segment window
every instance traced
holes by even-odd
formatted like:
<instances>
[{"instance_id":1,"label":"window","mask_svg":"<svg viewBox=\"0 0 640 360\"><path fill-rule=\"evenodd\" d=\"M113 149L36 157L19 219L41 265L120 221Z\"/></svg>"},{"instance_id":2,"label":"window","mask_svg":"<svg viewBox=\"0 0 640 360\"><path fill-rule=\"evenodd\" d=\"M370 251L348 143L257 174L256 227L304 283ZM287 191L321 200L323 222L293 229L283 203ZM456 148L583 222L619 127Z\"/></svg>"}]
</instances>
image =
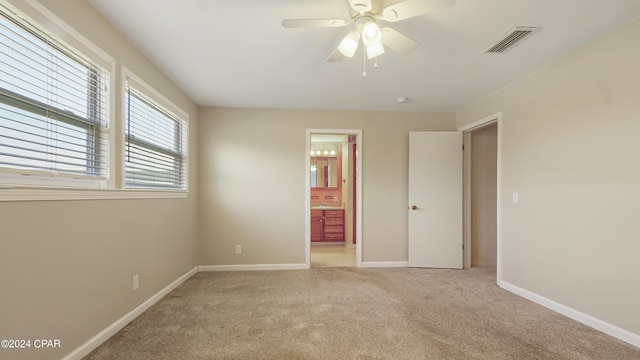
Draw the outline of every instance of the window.
<instances>
[{"instance_id":1,"label":"window","mask_svg":"<svg viewBox=\"0 0 640 360\"><path fill-rule=\"evenodd\" d=\"M125 135L125 188L163 189L174 190L186 190L187 182L187 147L186 143L187 135L186 122L146 96L127 81L124 103L125 109L124 121Z\"/></svg>"},{"instance_id":2,"label":"window","mask_svg":"<svg viewBox=\"0 0 640 360\"><path fill-rule=\"evenodd\" d=\"M108 126L109 94L108 89L109 73L81 54L43 31L39 27L0 5L0 182L4 184L39 185L57 185L79 187L106 187L109 175Z\"/></svg>"},{"instance_id":3,"label":"window","mask_svg":"<svg viewBox=\"0 0 640 360\"><path fill-rule=\"evenodd\" d=\"M114 59L37 1L8 1L0 0L0 201L119 199L187 198L188 149L187 138L189 115L122 66L122 88L109 88L115 81L116 64ZM122 111L115 112L115 98L123 98Z\"/></svg>"}]
</instances>

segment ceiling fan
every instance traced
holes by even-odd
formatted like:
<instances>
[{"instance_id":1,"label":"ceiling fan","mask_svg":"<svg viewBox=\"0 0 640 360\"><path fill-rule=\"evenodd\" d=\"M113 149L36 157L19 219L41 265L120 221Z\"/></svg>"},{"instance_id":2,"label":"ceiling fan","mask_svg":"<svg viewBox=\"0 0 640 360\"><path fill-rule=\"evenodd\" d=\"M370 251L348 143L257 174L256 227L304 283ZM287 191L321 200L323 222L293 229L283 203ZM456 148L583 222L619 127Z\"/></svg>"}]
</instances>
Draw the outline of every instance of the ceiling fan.
<instances>
[{"instance_id":1,"label":"ceiling fan","mask_svg":"<svg viewBox=\"0 0 640 360\"><path fill-rule=\"evenodd\" d=\"M417 48L420 44L390 27L378 27L377 22L381 21L393 23L456 5L454 0L405 0L386 6L382 5L387 1L381 0L348 0L351 11L348 19L284 19L281 24L284 28L333 27L345 27L352 24L356 24L342 40L326 61L331 62L339 61L347 57L353 57L359 45L361 38L366 50L366 54L369 59L375 58L385 52L385 46L401 54L408 54Z\"/></svg>"}]
</instances>

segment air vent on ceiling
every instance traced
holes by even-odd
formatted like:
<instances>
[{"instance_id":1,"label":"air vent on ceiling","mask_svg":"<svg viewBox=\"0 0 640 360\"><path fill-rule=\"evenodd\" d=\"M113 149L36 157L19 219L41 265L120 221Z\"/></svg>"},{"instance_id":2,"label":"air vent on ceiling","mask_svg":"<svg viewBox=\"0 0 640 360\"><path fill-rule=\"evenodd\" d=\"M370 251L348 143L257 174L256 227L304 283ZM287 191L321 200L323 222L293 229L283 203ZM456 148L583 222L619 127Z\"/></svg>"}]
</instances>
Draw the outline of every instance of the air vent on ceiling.
<instances>
[{"instance_id":1,"label":"air vent on ceiling","mask_svg":"<svg viewBox=\"0 0 640 360\"><path fill-rule=\"evenodd\" d=\"M494 45L485 51L485 53L505 53L513 47L521 42L530 35L541 29L536 27L514 27L499 41Z\"/></svg>"}]
</instances>

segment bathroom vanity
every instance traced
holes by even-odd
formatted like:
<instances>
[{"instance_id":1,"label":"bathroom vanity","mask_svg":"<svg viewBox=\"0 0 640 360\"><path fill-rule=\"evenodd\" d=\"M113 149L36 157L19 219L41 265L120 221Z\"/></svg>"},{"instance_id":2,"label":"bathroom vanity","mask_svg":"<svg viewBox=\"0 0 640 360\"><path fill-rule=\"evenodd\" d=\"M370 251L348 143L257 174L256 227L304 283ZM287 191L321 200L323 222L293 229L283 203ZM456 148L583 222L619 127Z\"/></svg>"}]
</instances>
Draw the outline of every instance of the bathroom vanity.
<instances>
[{"instance_id":1,"label":"bathroom vanity","mask_svg":"<svg viewBox=\"0 0 640 360\"><path fill-rule=\"evenodd\" d=\"M344 208L318 206L318 207L311 207L311 242L345 242L344 219Z\"/></svg>"}]
</instances>

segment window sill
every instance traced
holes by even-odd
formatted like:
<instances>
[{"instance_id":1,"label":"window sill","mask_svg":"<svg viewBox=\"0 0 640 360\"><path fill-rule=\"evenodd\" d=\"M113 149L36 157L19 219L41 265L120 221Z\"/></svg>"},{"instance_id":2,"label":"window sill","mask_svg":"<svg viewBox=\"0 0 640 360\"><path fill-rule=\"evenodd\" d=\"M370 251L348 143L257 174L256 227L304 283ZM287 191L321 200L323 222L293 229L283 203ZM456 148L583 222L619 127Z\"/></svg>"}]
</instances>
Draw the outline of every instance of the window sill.
<instances>
[{"instance_id":1,"label":"window sill","mask_svg":"<svg viewBox=\"0 0 640 360\"><path fill-rule=\"evenodd\" d=\"M77 200L111 200L134 199L165 199L188 198L188 191L138 190L118 190L106 189L102 190L90 189L71 189L49 188L33 188L3 187L0 184L0 202L21 201L54 201Z\"/></svg>"}]
</instances>

